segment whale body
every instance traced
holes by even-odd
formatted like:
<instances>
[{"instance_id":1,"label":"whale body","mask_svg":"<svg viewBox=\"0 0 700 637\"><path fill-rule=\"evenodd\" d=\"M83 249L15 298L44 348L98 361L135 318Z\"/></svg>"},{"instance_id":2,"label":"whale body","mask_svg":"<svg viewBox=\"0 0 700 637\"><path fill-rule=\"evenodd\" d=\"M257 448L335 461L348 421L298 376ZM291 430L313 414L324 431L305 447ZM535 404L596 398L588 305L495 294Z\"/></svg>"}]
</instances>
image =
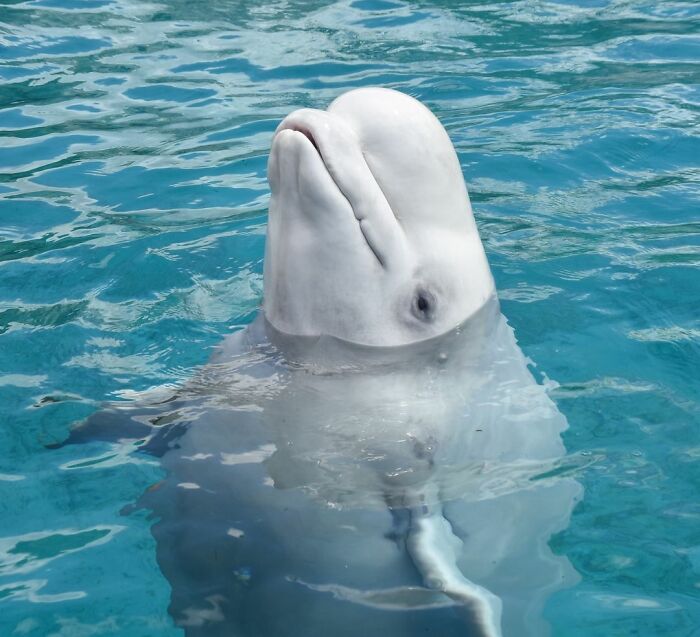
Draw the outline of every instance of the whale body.
<instances>
[{"instance_id":1,"label":"whale body","mask_svg":"<svg viewBox=\"0 0 700 637\"><path fill-rule=\"evenodd\" d=\"M541 610L549 594L577 577L566 557L553 555L547 540L566 525L581 486L557 470L566 452L560 436L568 423L533 376L499 307L494 284L474 220L457 156L443 127L427 108L403 93L377 88L346 92L325 111L302 109L285 118L274 135L268 170L272 192L264 268L263 310L248 328L226 338L209 361L186 385L159 401L152 397L102 413L101 417L147 439L141 449L159 455L169 476L141 499L158 519L154 526L159 565L172 586L171 615L188 636L415 636L428 634L491 637L548 634Z\"/></svg>"}]
</instances>

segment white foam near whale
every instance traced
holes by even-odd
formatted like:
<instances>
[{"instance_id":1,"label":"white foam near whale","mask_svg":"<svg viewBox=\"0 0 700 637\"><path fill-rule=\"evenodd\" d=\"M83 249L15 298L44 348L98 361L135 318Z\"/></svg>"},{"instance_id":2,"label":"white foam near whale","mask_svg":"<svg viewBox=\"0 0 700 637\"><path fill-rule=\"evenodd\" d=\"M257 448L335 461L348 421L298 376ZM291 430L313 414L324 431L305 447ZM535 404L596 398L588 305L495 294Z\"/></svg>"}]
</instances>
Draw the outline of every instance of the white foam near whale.
<instances>
[{"instance_id":1,"label":"white foam near whale","mask_svg":"<svg viewBox=\"0 0 700 637\"><path fill-rule=\"evenodd\" d=\"M189 635L413 636L427 633L489 637L547 634L540 611L547 596L575 576L567 560L552 553L547 540L566 524L580 487L554 470L565 453L560 435L567 423L532 375L498 306L494 284L474 220L457 156L443 127L427 108L405 94L373 87L341 95L326 111L304 109L287 116L275 133L269 163L271 198L265 259L263 311L249 328L228 338L201 371L166 404L132 410L132 417L150 422L161 432L181 425L176 442L162 457L170 477L144 500L161 519L154 527L160 565L173 586L172 614Z\"/></svg>"}]
</instances>

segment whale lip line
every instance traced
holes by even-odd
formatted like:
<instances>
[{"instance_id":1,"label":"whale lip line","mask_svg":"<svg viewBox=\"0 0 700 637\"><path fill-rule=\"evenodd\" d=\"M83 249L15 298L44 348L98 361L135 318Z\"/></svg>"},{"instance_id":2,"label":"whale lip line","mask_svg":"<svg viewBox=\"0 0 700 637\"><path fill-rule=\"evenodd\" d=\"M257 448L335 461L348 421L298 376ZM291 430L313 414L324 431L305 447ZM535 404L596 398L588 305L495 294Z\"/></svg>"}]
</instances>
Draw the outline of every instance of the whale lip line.
<instances>
[{"instance_id":1,"label":"whale lip line","mask_svg":"<svg viewBox=\"0 0 700 637\"><path fill-rule=\"evenodd\" d=\"M329 170L320 147L312 133L308 127L302 126L295 122L289 122L283 121L274 134L272 142L274 143L276 137L284 131L290 131L302 134L306 139L314 148L320 159L329 177L336 187L339 193L347 202L351 209L360 229L363 239L381 267L385 269L386 265L378 252L374 249L365 233L362 224L364 217L359 217L355 209L350 200L338 184ZM370 169L369 171L377 184L379 184Z\"/></svg>"},{"instance_id":2,"label":"whale lip line","mask_svg":"<svg viewBox=\"0 0 700 637\"><path fill-rule=\"evenodd\" d=\"M286 131L296 132L302 134L306 139L314 148L331 178L335 182L328 169L322 153L318 144L312 133L309 129L294 122L291 123L283 122L277 130L273 138L273 144L278 135Z\"/></svg>"}]
</instances>

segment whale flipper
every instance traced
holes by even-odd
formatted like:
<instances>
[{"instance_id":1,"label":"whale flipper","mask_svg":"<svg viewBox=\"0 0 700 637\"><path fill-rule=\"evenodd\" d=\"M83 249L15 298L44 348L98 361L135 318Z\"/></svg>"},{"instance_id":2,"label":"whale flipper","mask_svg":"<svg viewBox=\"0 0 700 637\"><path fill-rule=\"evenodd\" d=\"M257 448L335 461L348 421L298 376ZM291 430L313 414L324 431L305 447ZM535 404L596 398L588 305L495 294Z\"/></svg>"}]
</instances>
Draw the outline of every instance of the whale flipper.
<instances>
[{"instance_id":1,"label":"whale flipper","mask_svg":"<svg viewBox=\"0 0 700 637\"><path fill-rule=\"evenodd\" d=\"M175 396L169 406L163 403L111 405L96 412L70 429L68 435L64 440L45 444L46 449L59 449L69 445L82 444L99 441L113 443L128 441L136 441L139 452L160 458L176 445L178 439L184 435L191 420L178 410L178 404ZM185 404L180 402L181 407Z\"/></svg>"},{"instance_id":2,"label":"whale flipper","mask_svg":"<svg viewBox=\"0 0 700 637\"><path fill-rule=\"evenodd\" d=\"M434 484L422 489L404 494L410 517L409 525L406 535L406 548L426 587L441 592L455 602L467 625L472 628L474 637L501 637L501 600L489 590L470 581L460 569L458 565L458 560L463 551L463 542L454 532L450 521L444 516L443 507Z\"/></svg>"},{"instance_id":3,"label":"whale flipper","mask_svg":"<svg viewBox=\"0 0 700 637\"><path fill-rule=\"evenodd\" d=\"M414 563L423 577L425 583L429 588L438 590L452 599L461 607L467 623L475 630L474 637L501 637L501 600L487 589L468 580L458 567L454 544L462 545L461 540L454 535L449 521L439 512L412 514L412 522L407 541L408 550Z\"/></svg>"}]
</instances>

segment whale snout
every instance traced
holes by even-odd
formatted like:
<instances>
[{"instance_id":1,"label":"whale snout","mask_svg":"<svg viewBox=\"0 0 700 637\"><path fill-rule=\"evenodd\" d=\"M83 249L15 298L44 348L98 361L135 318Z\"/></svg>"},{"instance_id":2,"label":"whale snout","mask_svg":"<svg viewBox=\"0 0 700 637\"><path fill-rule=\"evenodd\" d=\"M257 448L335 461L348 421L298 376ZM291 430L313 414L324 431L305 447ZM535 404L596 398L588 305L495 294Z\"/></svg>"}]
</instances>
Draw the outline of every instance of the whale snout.
<instances>
[{"instance_id":1,"label":"whale snout","mask_svg":"<svg viewBox=\"0 0 700 637\"><path fill-rule=\"evenodd\" d=\"M300 109L287 116L278 127L273 138L270 171L270 181L273 194L278 190L282 181L292 182L296 179L298 190L312 182L324 184L329 177L336 190L337 208L344 208L349 204L358 230L375 258L382 267L402 267L407 253L402 230L396 216L380 187L365 158L360 138L349 124L341 117L332 113L311 109ZM309 209L324 209L314 201L305 205ZM333 209L333 205L325 205L325 213Z\"/></svg>"}]
</instances>

